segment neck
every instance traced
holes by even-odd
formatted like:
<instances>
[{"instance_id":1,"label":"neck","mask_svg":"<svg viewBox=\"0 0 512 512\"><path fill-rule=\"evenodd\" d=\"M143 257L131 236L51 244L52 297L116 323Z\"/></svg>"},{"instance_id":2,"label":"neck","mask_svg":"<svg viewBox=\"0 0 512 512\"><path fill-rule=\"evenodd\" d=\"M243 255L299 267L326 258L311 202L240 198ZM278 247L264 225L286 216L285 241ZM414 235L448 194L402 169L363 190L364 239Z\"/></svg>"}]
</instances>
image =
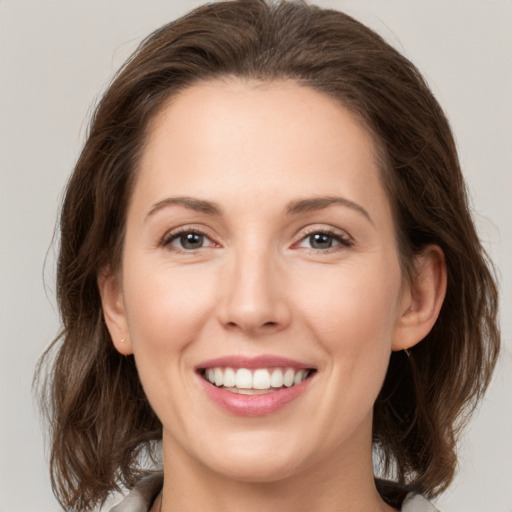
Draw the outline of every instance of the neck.
<instances>
[{"instance_id":1,"label":"neck","mask_svg":"<svg viewBox=\"0 0 512 512\"><path fill-rule=\"evenodd\" d=\"M250 482L238 480L211 470L192 457L180 451L176 444L167 439L164 432L164 484L161 505L161 512L180 512L200 510L204 512L262 512L295 512L300 509L310 512L391 512L395 510L383 501L376 490L373 474L370 440L368 452L362 454L356 451L345 453L307 466L303 470L283 479L263 482ZM160 508L160 499L155 504Z\"/></svg>"}]
</instances>

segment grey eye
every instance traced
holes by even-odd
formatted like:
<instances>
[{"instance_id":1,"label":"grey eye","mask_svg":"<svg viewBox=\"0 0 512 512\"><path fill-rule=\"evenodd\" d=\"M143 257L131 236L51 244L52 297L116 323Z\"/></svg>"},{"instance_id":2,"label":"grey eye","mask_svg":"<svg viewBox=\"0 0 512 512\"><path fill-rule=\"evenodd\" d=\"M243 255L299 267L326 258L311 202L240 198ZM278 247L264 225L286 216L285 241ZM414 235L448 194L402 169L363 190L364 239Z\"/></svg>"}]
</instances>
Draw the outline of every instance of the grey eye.
<instances>
[{"instance_id":1,"label":"grey eye","mask_svg":"<svg viewBox=\"0 0 512 512\"><path fill-rule=\"evenodd\" d=\"M307 237L311 248L316 249L327 249L333 247L333 236L325 233L315 233Z\"/></svg>"},{"instance_id":2,"label":"grey eye","mask_svg":"<svg viewBox=\"0 0 512 512\"><path fill-rule=\"evenodd\" d=\"M189 232L188 233L184 233L179 236L175 242L179 242L180 247L187 250L192 250L201 248L204 244L204 235L199 233Z\"/></svg>"}]
</instances>

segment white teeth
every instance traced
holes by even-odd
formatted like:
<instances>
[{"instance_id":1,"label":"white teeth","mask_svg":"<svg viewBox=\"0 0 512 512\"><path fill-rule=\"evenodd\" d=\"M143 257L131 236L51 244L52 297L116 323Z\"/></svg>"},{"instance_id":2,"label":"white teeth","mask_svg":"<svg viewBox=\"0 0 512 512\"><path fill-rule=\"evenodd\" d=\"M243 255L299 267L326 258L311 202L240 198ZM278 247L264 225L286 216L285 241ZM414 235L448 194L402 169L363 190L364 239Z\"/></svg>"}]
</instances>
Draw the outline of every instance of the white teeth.
<instances>
[{"instance_id":1,"label":"white teeth","mask_svg":"<svg viewBox=\"0 0 512 512\"><path fill-rule=\"evenodd\" d=\"M309 373L306 369L296 370L292 368L288 368L284 369L280 368L269 369L265 368L256 369L252 371L246 368L241 368L237 369L229 368L216 367L206 369L204 375L206 380L218 387L230 388L228 390L245 394L261 394L261 391L272 391L277 388L288 387L299 384L306 379Z\"/></svg>"},{"instance_id":2,"label":"white teeth","mask_svg":"<svg viewBox=\"0 0 512 512\"><path fill-rule=\"evenodd\" d=\"M216 368L214 369L214 373L215 385L218 386L222 386L223 384L223 373L221 368Z\"/></svg>"},{"instance_id":3,"label":"white teeth","mask_svg":"<svg viewBox=\"0 0 512 512\"><path fill-rule=\"evenodd\" d=\"M270 382L270 375L267 369L257 369L254 373L253 377L253 381L252 388L257 389L268 389L271 387Z\"/></svg>"},{"instance_id":4,"label":"white teeth","mask_svg":"<svg viewBox=\"0 0 512 512\"><path fill-rule=\"evenodd\" d=\"M298 370L300 371L296 372L294 377L293 384L296 385L303 381L305 377L306 372L303 370Z\"/></svg>"},{"instance_id":5,"label":"white teeth","mask_svg":"<svg viewBox=\"0 0 512 512\"><path fill-rule=\"evenodd\" d=\"M237 370L236 375L235 386L240 389L251 389L253 386L253 380L251 371L249 369L241 368Z\"/></svg>"},{"instance_id":6,"label":"white teeth","mask_svg":"<svg viewBox=\"0 0 512 512\"><path fill-rule=\"evenodd\" d=\"M283 374L282 369L278 368L273 371L270 379L270 383L271 387L276 388L281 388L283 385Z\"/></svg>"},{"instance_id":7,"label":"white teeth","mask_svg":"<svg viewBox=\"0 0 512 512\"><path fill-rule=\"evenodd\" d=\"M284 386L289 387L293 386L295 373L293 369L290 368L286 370L286 371L283 378L283 382Z\"/></svg>"},{"instance_id":8,"label":"white teeth","mask_svg":"<svg viewBox=\"0 0 512 512\"><path fill-rule=\"evenodd\" d=\"M223 386L228 387L234 387L236 382L236 376L235 371L231 368L226 368L224 372Z\"/></svg>"}]
</instances>

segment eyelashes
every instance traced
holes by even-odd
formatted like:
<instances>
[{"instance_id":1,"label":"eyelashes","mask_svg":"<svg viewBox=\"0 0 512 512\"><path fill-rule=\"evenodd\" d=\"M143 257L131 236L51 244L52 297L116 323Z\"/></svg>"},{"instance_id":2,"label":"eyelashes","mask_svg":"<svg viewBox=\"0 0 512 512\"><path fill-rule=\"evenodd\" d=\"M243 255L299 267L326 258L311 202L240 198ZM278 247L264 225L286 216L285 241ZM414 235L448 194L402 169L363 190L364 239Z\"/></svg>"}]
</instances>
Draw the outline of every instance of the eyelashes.
<instances>
[{"instance_id":1,"label":"eyelashes","mask_svg":"<svg viewBox=\"0 0 512 512\"><path fill-rule=\"evenodd\" d=\"M164 236L161 245L177 252L192 252L197 251L206 247L221 247L212 240L205 231L203 231L196 228L183 227L176 230L174 230Z\"/></svg>"},{"instance_id":2,"label":"eyelashes","mask_svg":"<svg viewBox=\"0 0 512 512\"><path fill-rule=\"evenodd\" d=\"M353 241L351 237L336 230L316 229L312 228L309 232L305 233L301 239L291 247L299 247L312 250L316 252L333 252L341 249L350 247L353 245Z\"/></svg>"},{"instance_id":3,"label":"eyelashes","mask_svg":"<svg viewBox=\"0 0 512 512\"><path fill-rule=\"evenodd\" d=\"M321 228L312 226L300 234L300 238L290 246L293 249L303 249L308 252L316 254L336 252L350 247L354 245L354 240L346 233L340 230ZM160 245L176 253L193 254L208 248L219 248L222 246L214 240L212 236L205 231L192 226L184 226L167 233L163 238Z\"/></svg>"}]
</instances>

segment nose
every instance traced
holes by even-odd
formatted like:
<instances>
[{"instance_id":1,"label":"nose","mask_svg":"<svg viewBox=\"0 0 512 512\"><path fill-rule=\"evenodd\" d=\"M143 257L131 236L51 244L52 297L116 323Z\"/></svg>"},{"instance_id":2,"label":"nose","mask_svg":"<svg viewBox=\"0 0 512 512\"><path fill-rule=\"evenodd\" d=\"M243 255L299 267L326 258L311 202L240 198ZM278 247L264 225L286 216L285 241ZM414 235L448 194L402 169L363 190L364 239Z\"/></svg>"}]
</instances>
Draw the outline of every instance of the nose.
<instances>
[{"instance_id":1,"label":"nose","mask_svg":"<svg viewBox=\"0 0 512 512\"><path fill-rule=\"evenodd\" d=\"M286 297L286 290L284 274L277 264L264 250L258 253L236 255L221 276L221 284L222 296L218 303L218 318L225 328L232 330L238 330L252 336L267 333L277 332L287 327L291 319L291 311L289 302Z\"/></svg>"}]
</instances>

